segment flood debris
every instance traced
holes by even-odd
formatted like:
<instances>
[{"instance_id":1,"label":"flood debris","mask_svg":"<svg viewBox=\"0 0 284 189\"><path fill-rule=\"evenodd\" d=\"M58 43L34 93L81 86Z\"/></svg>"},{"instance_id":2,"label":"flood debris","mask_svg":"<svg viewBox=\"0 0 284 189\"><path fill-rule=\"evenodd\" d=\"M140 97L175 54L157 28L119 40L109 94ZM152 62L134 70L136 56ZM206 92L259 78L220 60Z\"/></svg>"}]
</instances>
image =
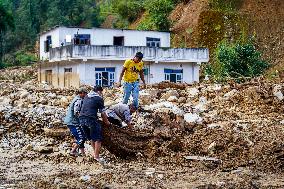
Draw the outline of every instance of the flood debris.
<instances>
[{"instance_id":1,"label":"flood debris","mask_svg":"<svg viewBox=\"0 0 284 189\"><path fill-rule=\"evenodd\" d=\"M94 168L106 180L112 178L112 171L118 174L136 175L138 180L131 180L134 176L127 177L132 185L135 185L145 178L163 180L170 179L168 175L176 172L168 173L165 167L170 163L181 164L181 168L195 166L195 161L203 161L206 169L233 170L238 167L248 167L258 170L281 172L284 167L283 103L282 83L261 79L240 84L233 82L225 85L207 84L203 83L192 85L169 83L165 82L149 86L141 91L140 100L141 107L137 113L133 115L134 129L124 128L119 128L114 125L108 126L103 126L104 139L103 143L105 154L111 158L111 162L124 162L118 167L112 167L110 171L106 173L99 167ZM68 103L73 99L76 89L57 89L42 83L38 83L35 79L29 80L23 79L19 76L12 76L19 79L10 82L8 78L0 82L0 149L26 150L26 158L48 158L56 163L68 162L83 164L85 160L80 157L73 158L68 157L68 151L71 147L71 136L69 131L62 121L65 114ZM118 88L104 90L104 97L107 106L120 102L122 98L122 91ZM82 184L93 183L93 175L83 173L75 178ZM66 182L59 178L51 181L56 187L64 188ZM91 146L87 143L87 154L91 154ZM164 167L162 173L158 172L156 166ZM104 186L108 182L93 184L97 186ZM141 163L140 170L136 170L137 162ZM141 165L150 162L152 166ZM90 176L79 179L83 175Z\"/></svg>"}]
</instances>

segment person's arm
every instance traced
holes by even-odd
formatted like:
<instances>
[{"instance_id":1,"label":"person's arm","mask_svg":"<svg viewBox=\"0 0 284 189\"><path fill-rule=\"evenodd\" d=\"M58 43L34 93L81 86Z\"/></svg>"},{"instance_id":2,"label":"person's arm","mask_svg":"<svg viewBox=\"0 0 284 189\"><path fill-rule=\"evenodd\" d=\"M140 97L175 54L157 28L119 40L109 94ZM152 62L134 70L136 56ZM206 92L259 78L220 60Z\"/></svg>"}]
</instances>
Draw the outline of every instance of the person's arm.
<instances>
[{"instance_id":1,"label":"person's arm","mask_svg":"<svg viewBox=\"0 0 284 189\"><path fill-rule=\"evenodd\" d=\"M121 85L121 82L123 77L126 70L126 68L124 66L123 68L120 75L119 80L119 84L118 82L120 88Z\"/></svg>"},{"instance_id":2,"label":"person's arm","mask_svg":"<svg viewBox=\"0 0 284 189\"><path fill-rule=\"evenodd\" d=\"M144 85L146 85L144 77L144 73L143 69L138 73L140 73L140 77Z\"/></svg>"},{"instance_id":3,"label":"person's arm","mask_svg":"<svg viewBox=\"0 0 284 189\"><path fill-rule=\"evenodd\" d=\"M98 110L101 114L102 119L105 124L109 126L110 125L110 121L109 123L107 115L106 113L106 110L104 105L104 101L103 98L101 98L98 103Z\"/></svg>"},{"instance_id":4,"label":"person's arm","mask_svg":"<svg viewBox=\"0 0 284 189\"><path fill-rule=\"evenodd\" d=\"M108 118L106 112L105 111L101 113L101 117L102 117L104 123L109 126L111 124L108 120Z\"/></svg>"}]
</instances>

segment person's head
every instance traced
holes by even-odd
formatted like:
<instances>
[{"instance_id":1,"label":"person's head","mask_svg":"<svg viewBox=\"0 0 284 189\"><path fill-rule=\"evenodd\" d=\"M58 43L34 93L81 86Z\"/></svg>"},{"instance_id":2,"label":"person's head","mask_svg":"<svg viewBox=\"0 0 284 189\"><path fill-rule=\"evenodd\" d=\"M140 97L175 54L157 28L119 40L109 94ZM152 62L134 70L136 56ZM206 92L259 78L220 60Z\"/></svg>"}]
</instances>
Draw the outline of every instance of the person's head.
<instances>
[{"instance_id":1,"label":"person's head","mask_svg":"<svg viewBox=\"0 0 284 189\"><path fill-rule=\"evenodd\" d=\"M103 88L100 86L94 86L93 91L97 93L101 96L103 96Z\"/></svg>"},{"instance_id":2,"label":"person's head","mask_svg":"<svg viewBox=\"0 0 284 189\"><path fill-rule=\"evenodd\" d=\"M129 105L130 112L131 114L135 112L136 112L137 108L132 104Z\"/></svg>"},{"instance_id":3,"label":"person's head","mask_svg":"<svg viewBox=\"0 0 284 189\"><path fill-rule=\"evenodd\" d=\"M133 60L135 63L139 63L143 58L143 54L141 52L137 52L134 57Z\"/></svg>"},{"instance_id":4,"label":"person's head","mask_svg":"<svg viewBox=\"0 0 284 189\"><path fill-rule=\"evenodd\" d=\"M86 88L82 87L78 89L77 94L81 97L79 98L84 98L87 94L88 92Z\"/></svg>"}]
</instances>

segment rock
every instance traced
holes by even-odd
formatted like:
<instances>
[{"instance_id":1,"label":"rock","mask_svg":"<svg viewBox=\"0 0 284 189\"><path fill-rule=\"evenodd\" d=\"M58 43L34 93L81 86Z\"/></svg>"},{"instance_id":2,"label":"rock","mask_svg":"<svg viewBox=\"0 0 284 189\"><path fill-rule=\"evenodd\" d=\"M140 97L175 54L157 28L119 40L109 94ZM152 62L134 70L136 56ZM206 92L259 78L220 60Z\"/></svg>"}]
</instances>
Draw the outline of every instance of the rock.
<instances>
[{"instance_id":1,"label":"rock","mask_svg":"<svg viewBox=\"0 0 284 189\"><path fill-rule=\"evenodd\" d=\"M161 99L167 100L169 97L174 96L179 97L179 93L175 90L170 90L168 91L161 96Z\"/></svg>"},{"instance_id":2,"label":"rock","mask_svg":"<svg viewBox=\"0 0 284 189\"><path fill-rule=\"evenodd\" d=\"M52 153L53 152L53 148L52 147L42 146L37 146L39 147L35 147L34 150L35 151L39 152L40 153Z\"/></svg>"},{"instance_id":3,"label":"rock","mask_svg":"<svg viewBox=\"0 0 284 189\"><path fill-rule=\"evenodd\" d=\"M282 120L281 122L280 120L280 124L284 124L284 120Z\"/></svg>"},{"instance_id":4,"label":"rock","mask_svg":"<svg viewBox=\"0 0 284 189\"><path fill-rule=\"evenodd\" d=\"M152 97L149 93L147 93L144 92L139 94L140 96L139 95L140 103L143 105L147 105L151 103Z\"/></svg>"},{"instance_id":5,"label":"rock","mask_svg":"<svg viewBox=\"0 0 284 189\"><path fill-rule=\"evenodd\" d=\"M63 97L65 96L61 97L60 101L60 105L63 107L67 107L69 105L69 101L68 101L67 97Z\"/></svg>"},{"instance_id":6,"label":"rock","mask_svg":"<svg viewBox=\"0 0 284 189\"><path fill-rule=\"evenodd\" d=\"M65 136L69 134L70 133L69 129L65 128L67 129L61 128L56 129L54 128L45 128L43 129L46 136L56 137Z\"/></svg>"},{"instance_id":7,"label":"rock","mask_svg":"<svg viewBox=\"0 0 284 189\"><path fill-rule=\"evenodd\" d=\"M238 93L238 90L234 89L224 95L224 99L227 100L228 100L236 94Z\"/></svg>"},{"instance_id":8,"label":"rock","mask_svg":"<svg viewBox=\"0 0 284 189\"><path fill-rule=\"evenodd\" d=\"M91 177L88 175L83 175L85 176L81 176L80 179L82 181L86 182L90 181Z\"/></svg>"},{"instance_id":9,"label":"rock","mask_svg":"<svg viewBox=\"0 0 284 189\"><path fill-rule=\"evenodd\" d=\"M68 187L68 185L67 184L62 182L63 183L59 183L57 187L57 189L67 189Z\"/></svg>"},{"instance_id":10,"label":"rock","mask_svg":"<svg viewBox=\"0 0 284 189\"><path fill-rule=\"evenodd\" d=\"M19 95L20 98L22 99L27 97L30 93L27 91L21 91L21 93Z\"/></svg>"},{"instance_id":11,"label":"rock","mask_svg":"<svg viewBox=\"0 0 284 189\"><path fill-rule=\"evenodd\" d=\"M223 126L219 124L215 123L210 123L212 124L208 124L207 127L207 128L212 129L216 129L224 127Z\"/></svg>"},{"instance_id":12,"label":"rock","mask_svg":"<svg viewBox=\"0 0 284 189\"><path fill-rule=\"evenodd\" d=\"M202 118L197 114L195 113L186 113L185 115L184 113L184 118L187 123L201 123L202 122Z\"/></svg>"},{"instance_id":13,"label":"rock","mask_svg":"<svg viewBox=\"0 0 284 189\"><path fill-rule=\"evenodd\" d=\"M185 156L185 159L187 160L191 160L206 161L210 161L219 162L222 161L216 158L209 157L197 156Z\"/></svg>"},{"instance_id":14,"label":"rock","mask_svg":"<svg viewBox=\"0 0 284 189\"><path fill-rule=\"evenodd\" d=\"M200 91L196 88L191 88L187 89L188 96L190 97L194 97L198 95Z\"/></svg>"},{"instance_id":15,"label":"rock","mask_svg":"<svg viewBox=\"0 0 284 189\"><path fill-rule=\"evenodd\" d=\"M215 141L213 142L209 145L207 149L208 149L209 152L213 152L215 150L216 146L216 142Z\"/></svg>"},{"instance_id":16,"label":"rock","mask_svg":"<svg viewBox=\"0 0 284 189\"><path fill-rule=\"evenodd\" d=\"M175 96L170 96L167 100L167 101L172 102L177 102L178 98Z\"/></svg>"},{"instance_id":17,"label":"rock","mask_svg":"<svg viewBox=\"0 0 284 189\"><path fill-rule=\"evenodd\" d=\"M145 174L148 176L152 176L155 172L156 171L155 168L148 168L145 170Z\"/></svg>"},{"instance_id":18,"label":"rock","mask_svg":"<svg viewBox=\"0 0 284 189\"><path fill-rule=\"evenodd\" d=\"M55 178L54 183L55 184L57 185L58 184L62 182L62 179L58 178Z\"/></svg>"},{"instance_id":19,"label":"rock","mask_svg":"<svg viewBox=\"0 0 284 189\"><path fill-rule=\"evenodd\" d=\"M30 144L29 144L25 146L24 149L25 151L29 151L33 149L33 146Z\"/></svg>"},{"instance_id":20,"label":"rock","mask_svg":"<svg viewBox=\"0 0 284 189\"><path fill-rule=\"evenodd\" d=\"M273 93L275 97L277 97L278 100L281 101L284 99L283 93L280 91L275 92Z\"/></svg>"},{"instance_id":21,"label":"rock","mask_svg":"<svg viewBox=\"0 0 284 189\"><path fill-rule=\"evenodd\" d=\"M185 97L181 97L178 99L178 103L186 103L186 99L187 100Z\"/></svg>"}]
</instances>

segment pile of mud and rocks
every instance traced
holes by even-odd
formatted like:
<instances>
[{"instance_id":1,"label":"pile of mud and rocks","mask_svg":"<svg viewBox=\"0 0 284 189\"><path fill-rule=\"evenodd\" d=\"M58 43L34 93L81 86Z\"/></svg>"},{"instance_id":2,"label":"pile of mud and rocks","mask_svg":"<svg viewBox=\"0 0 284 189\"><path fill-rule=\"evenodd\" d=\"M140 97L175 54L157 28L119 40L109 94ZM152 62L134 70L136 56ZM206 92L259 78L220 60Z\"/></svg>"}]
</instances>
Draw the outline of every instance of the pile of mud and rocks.
<instances>
[{"instance_id":1,"label":"pile of mud and rocks","mask_svg":"<svg viewBox=\"0 0 284 189\"><path fill-rule=\"evenodd\" d=\"M191 85L167 83L161 83L149 86L140 91L140 103L141 107L138 112L133 115L135 125L133 130L126 128L122 129L114 126L104 127L104 154L109 157L110 161L142 162L164 166L170 164L188 166L188 162L194 162L189 166L195 166L210 170L228 172L247 167L259 171L265 171L282 172L284 163L284 145L283 90L284 85L279 81L268 81L261 78L242 83L230 82L225 84L203 83ZM37 83L35 79L29 80L13 80L5 79L0 82L0 149L23 149L32 153L34 158L51 158L58 163L71 161L68 155L72 139L68 130L63 124L62 120L65 115L66 109L75 94L76 89L57 89L47 85ZM105 106L109 106L121 102L122 88L104 89ZM29 75L33 75L31 70Z\"/></svg>"}]
</instances>

